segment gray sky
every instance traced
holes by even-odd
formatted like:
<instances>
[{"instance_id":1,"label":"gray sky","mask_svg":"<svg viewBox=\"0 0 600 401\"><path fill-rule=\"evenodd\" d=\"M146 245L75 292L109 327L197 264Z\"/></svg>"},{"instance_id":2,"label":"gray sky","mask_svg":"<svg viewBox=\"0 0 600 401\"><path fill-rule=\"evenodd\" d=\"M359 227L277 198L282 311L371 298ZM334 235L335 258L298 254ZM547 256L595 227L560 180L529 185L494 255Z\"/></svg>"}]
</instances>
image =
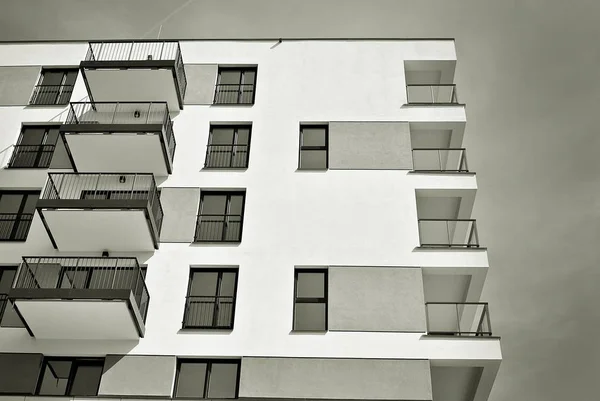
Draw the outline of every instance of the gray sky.
<instances>
[{"instance_id":1,"label":"gray sky","mask_svg":"<svg viewBox=\"0 0 600 401\"><path fill-rule=\"evenodd\" d=\"M455 37L459 62L456 77L459 99L467 104L468 120L465 141L470 166L477 172L479 187L474 213L478 220L481 242L488 246L491 267L482 299L490 302L493 330L502 336L504 361L489 401L532 401L597 400L600 393L600 344L595 337L600 321L599 217L600 213L600 131L596 128L600 111L600 0L362 0L161 0L2 0L0 19L0 40L135 38L155 38L161 21L182 5L189 3L164 23L161 38L239 37Z\"/></svg>"}]
</instances>

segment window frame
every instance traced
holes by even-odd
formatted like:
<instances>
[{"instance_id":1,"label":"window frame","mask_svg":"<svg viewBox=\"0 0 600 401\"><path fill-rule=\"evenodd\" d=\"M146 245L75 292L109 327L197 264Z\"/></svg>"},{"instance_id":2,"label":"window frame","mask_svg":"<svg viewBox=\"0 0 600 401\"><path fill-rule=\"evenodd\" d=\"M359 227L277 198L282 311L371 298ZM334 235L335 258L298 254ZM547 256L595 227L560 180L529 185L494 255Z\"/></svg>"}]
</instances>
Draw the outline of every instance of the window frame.
<instances>
[{"instance_id":1,"label":"window frame","mask_svg":"<svg viewBox=\"0 0 600 401\"><path fill-rule=\"evenodd\" d=\"M0 189L0 202L3 195L12 194L25 195L22 199L17 213L4 213L0 212L0 217L5 214L13 214L19 217L14 220L20 222L24 221L21 218L24 214L27 215L31 214L31 220L29 220L29 225L23 239L15 239L16 235L18 231L19 224L13 223L13 227L11 233L8 238L4 238L0 236L0 242L26 242L35 214L36 209L33 210L32 213L24 213L23 211L28 200L29 196L37 195L38 201L41 195L41 191L37 190L14 190ZM1 217L0 222L2 221Z\"/></svg>"},{"instance_id":2,"label":"window frame","mask_svg":"<svg viewBox=\"0 0 600 401\"><path fill-rule=\"evenodd\" d=\"M44 357L41 366L34 396L51 397L94 397L98 396L98 391L102 377L102 373L95 391L95 395L91 396L83 395L71 395L73 385L78 366L101 366L104 371L105 358L81 357ZM39 394L44 380L44 375L49 362L53 361L66 361L71 362L67 384L65 390L65 394L61 395Z\"/></svg>"},{"instance_id":3,"label":"window frame","mask_svg":"<svg viewBox=\"0 0 600 401\"><path fill-rule=\"evenodd\" d=\"M230 170L247 169L249 165L250 150L252 135L252 123L244 124L246 123L234 124L227 124L211 123L209 127L209 133L205 158L204 168L213 170L222 169ZM230 165L225 167L210 166L208 165L210 150L210 146L232 146L232 150L230 153ZM246 151L245 166L239 167L235 167L231 165L233 161L233 147L238 146L238 140L239 136L238 131L240 129L248 129L248 142L246 146ZM228 145L212 145L213 133L213 128L224 129L233 129L233 133L232 144Z\"/></svg>"},{"instance_id":4,"label":"window frame","mask_svg":"<svg viewBox=\"0 0 600 401\"><path fill-rule=\"evenodd\" d=\"M6 168L13 169L22 169L26 168L33 169L49 169L52 163L52 159L57 148L58 144L62 137L59 131L60 124L33 124L23 123L16 143L11 158ZM19 146L39 147L37 151L32 151L29 153L36 153L34 162L32 166L14 166L13 164L17 158L19 153L26 153L24 152L18 152ZM38 144L23 145L22 142L26 135L25 134L28 129L37 129L44 129L42 143ZM49 143L48 139L50 135L50 130L54 130L58 131L57 137L55 143ZM50 153L50 156L47 165L40 165L44 153ZM51 150L45 150L48 146Z\"/></svg>"},{"instance_id":5,"label":"window frame","mask_svg":"<svg viewBox=\"0 0 600 401\"><path fill-rule=\"evenodd\" d=\"M215 363L220 364L233 364L237 365L236 379L235 398L219 398L219 400L224 399L238 399L239 395L241 364L241 359L217 359L195 358L177 358L175 377L172 399L209 399L208 392L210 385L210 373L212 369L212 365ZM187 397L181 396L177 396L177 392L179 384L181 365L184 363L202 363L206 364L203 393L201 396Z\"/></svg>"},{"instance_id":6,"label":"window frame","mask_svg":"<svg viewBox=\"0 0 600 401\"><path fill-rule=\"evenodd\" d=\"M320 124L318 123L301 123L299 129L299 147L298 166L298 170L317 171L323 171L329 169L329 124L325 123ZM320 128L324 129L325 133L325 146L315 146L303 145L303 128ZM302 167L302 151L325 151L325 167L316 168L312 168Z\"/></svg>"},{"instance_id":7,"label":"window frame","mask_svg":"<svg viewBox=\"0 0 600 401\"><path fill-rule=\"evenodd\" d=\"M194 267L192 266L189 273L188 284L185 301L184 313L182 321L182 330L233 330L235 322L235 314L237 299L237 294L239 275L239 267ZM188 299L189 299L192 287L194 274L199 272L214 273L218 273L217 282L218 287L217 290L217 294L215 298L220 297L223 273L227 272L230 273L235 273L231 319L231 323L228 327L212 326L194 326L186 325L186 318L188 306ZM218 312L213 311L213 323L218 317ZM215 306L217 303L215 299Z\"/></svg>"},{"instance_id":8,"label":"window frame","mask_svg":"<svg viewBox=\"0 0 600 401\"><path fill-rule=\"evenodd\" d=\"M294 269L294 293L292 329L293 332L326 332L329 330L328 325L328 280L328 268L324 267L312 267L308 268L298 267ZM319 330L309 329L311 330L296 329L296 305L300 303L318 304L325 303L325 322L323 330ZM304 297L298 298L298 273L323 273L324 277L324 297L312 298Z\"/></svg>"},{"instance_id":9,"label":"window frame","mask_svg":"<svg viewBox=\"0 0 600 401\"><path fill-rule=\"evenodd\" d=\"M246 190L201 190L197 217L193 243L231 243L236 244L242 241L245 211L246 195ZM203 202L205 195L217 195L226 196L226 210L230 210L231 200L231 196L242 195L242 206L240 216L239 238L235 240L227 240L223 238L226 236L225 224L223 227L221 235L221 240L199 240L198 238L199 228L201 223L200 219L203 215L202 210ZM223 214L224 217L231 216L237 216L228 212ZM206 214L209 215L216 215L214 214Z\"/></svg>"},{"instance_id":10,"label":"window frame","mask_svg":"<svg viewBox=\"0 0 600 401\"><path fill-rule=\"evenodd\" d=\"M44 107L61 106L67 106L71 99L75 85L79 76L79 68L76 66L42 66L37 80L30 97L28 104L28 106L40 106ZM47 72L62 72L63 76L59 85L50 85L46 84L46 86L54 86L59 87L56 99L54 103L44 102L39 103L33 101L39 96L37 93L37 88L44 86L44 77ZM64 88L70 88L70 93L64 102L58 102L61 98ZM72 84L67 84L66 82L68 74L74 72L75 74L75 79Z\"/></svg>"},{"instance_id":11,"label":"window frame","mask_svg":"<svg viewBox=\"0 0 600 401\"><path fill-rule=\"evenodd\" d=\"M257 85L256 85L258 73L258 65L236 66L219 65L217 69L217 75L215 85L215 95L212 104L215 105L225 105L223 106L234 105L251 106L255 104L255 101ZM243 85L251 85L246 83L244 79L246 72L254 72L254 79L252 83L252 98L251 102L245 103L240 102L240 93L238 93L238 98L236 103L230 103L216 102L217 97L218 89L220 85L227 85L220 83L221 79L221 73L224 71L240 71L240 79L237 85L241 87Z\"/></svg>"}]
</instances>

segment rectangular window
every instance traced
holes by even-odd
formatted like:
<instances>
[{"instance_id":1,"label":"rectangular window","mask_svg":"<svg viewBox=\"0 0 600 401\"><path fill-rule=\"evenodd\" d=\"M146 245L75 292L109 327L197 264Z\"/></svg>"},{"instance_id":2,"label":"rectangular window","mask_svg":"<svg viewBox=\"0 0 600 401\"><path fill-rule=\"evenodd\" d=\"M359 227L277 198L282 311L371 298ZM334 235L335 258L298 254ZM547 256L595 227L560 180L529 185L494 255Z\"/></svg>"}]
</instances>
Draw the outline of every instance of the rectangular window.
<instances>
[{"instance_id":1,"label":"rectangular window","mask_svg":"<svg viewBox=\"0 0 600 401\"><path fill-rule=\"evenodd\" d=\"M0 241L25 241L35 212L35 208L40 192L38 191L0 191Z\"/></svg>"},{"instance_id":2,"label":"rectangular window","mask_svg":"<svg viewBox=\"0 0 600 401\"><path fill-rule=\"evenodd\" d=\"M202 191L200 199L200 210L197 222L195 237L195 242L241 242L243 218L245 199L245 191L222 192L218 191Z\"/></svg>"},{"instance_id":3,"label":"rectangular window","mask_svg":"<svg viewBox=\"0 0 600 401\"><path fill-rule=\"evenodd\" d=\"M177 365L174 398L233 399L238 397L239 377L240 363L236 360L211 360L179 359Z\"/></svg>"},{"instance_id":4,"label":"rectangular window","mask_svg":"<svg viewBox=\"0 0 600 401\"><path fill-rule=\"evenodd\" d=\"M247 168L248 162L250 143L251 125L235 125L231 126L211 125L210 130L205 162L205 168Z\"/></svg>"},{"instance_id":5,"label":"rectangular window","mask_svg":"<svg viewBox=\"0 0 600 401\"><path fill-rule=\"evenodd\" d=\"M17 270L17 266L0 266L0 327L25 327L17 314L12 304L8 299L8 294L13 285Z\"/></svg>"},{"instance_id":6,"label":"rectangular window","mask_svg":"<svg viewBox=\"0 0 600 401\"><path fill-rule=\"evenodd\" d=\"M214 104L254 104L255 96L255 90L257 71L257 67L219 67L216 87L215 91Z\"/></svg>"},{"instance_id":7,"label":"rectangular window","mask_svg":"<svg viewBox=\"0 0 600 401\"><path fill-rule=\"evenodd\" d=\"M105 359L79 358L46 358L44 361L36 393L36 395L67 396L97 396Z\"/></svg>"},{"instance_id":8,"label":"rectangular window","mask_svg":"<svg viewBox=\"0 0 600 401\"><path fill-rule=\"evenodd\" d=\"M327 331L327 296L328 292L327 285L327 269L295 269L295 285L293 330L298 331Z\"/></svg>"},{"instance_id":9,"label":"rectangular window","mask_svg":"<svg viewBox=\"0 0 600 401\"><path fill-rule=\"evenodd\" d=\"M300 125L300 146L299 169L328 169L328 125Z\"/></svg>"},{"instance_id":10,"label":"rectangular window","mask_svg":"<svg viewBox=\"0 0 600 401\"><path fill-rule=\"evenodd\" d=\"M59 135L59 126L55 125L49 126L23 126L17 143L14 148L12 156L8 166L11 168L49 168L55 149Z\"/></svg>"},{"instance_id":11,"label":"rectangular window","mask_svg":"<svg viewBox=\"0 0 600 401\"><path fill-rule=\"evenodd\" d=\"M184 315L183 328L210 329L233 329L236 293L237 281L237 269L226 268L224 269L195 269L191 271Z\"/></svg>"},{"instance_id":12,"label":"rectangular window","mask_svg":"<svg viewBox=\"0 0 600 401\"><path fill-rule=\"evenodd\" d=\"M78 73L78 68L61 69L57 68L43 68L40 77L30 100L30 105L66 105L70 100Z\"/></svg>"}]
</instances>

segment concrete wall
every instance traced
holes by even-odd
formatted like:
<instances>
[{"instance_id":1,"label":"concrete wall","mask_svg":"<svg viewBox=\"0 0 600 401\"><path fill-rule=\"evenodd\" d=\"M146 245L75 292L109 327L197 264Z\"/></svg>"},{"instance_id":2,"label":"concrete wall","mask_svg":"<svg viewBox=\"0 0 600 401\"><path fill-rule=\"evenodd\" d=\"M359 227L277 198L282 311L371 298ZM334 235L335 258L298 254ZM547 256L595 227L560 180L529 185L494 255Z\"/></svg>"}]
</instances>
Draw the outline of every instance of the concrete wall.
<instances>
[{"instance_id":1,"label":"concrete wall","mask_svg":"<svg viewBox=\"0 0 600 401\"><path fill-rule=\"evenodd\" d=\"M197 217L199 206L200 188L162 188L161 193L161 200L164 216L161 232L160 240L163 242L193 242L194 238Z\"/></svg>"},{"instance_id":2,"label":"concrete wall","mask_svg":"<svg viewBox=\"0 0 600 401\"><path fill-rule=\"evenodd\" d=\"M41 66L31 66L15 67L7 66L5 67L0 67L0 106L12 106L10 105L23 106L28 105L32 92L39 76L41 70Z\"/></svg>"},{"instance_id":3,"label":"concrete wall","mask_svg":"<svg viewBox=\"0 0 600 401\"><path fill-rule=\"evenodd\" d=\"M34 394L41 366L42 358L42 354L0 354L0 394Z\"/></svg>"},{"instance_id":4,"label":"concrete wall","mask_svg":"<svg viewBox=\"0 0 600 401\"><path fill-rule=\"evenodd\" d=\"M387 123L381 122L330 122L329 127L329 169L412 169L412 157L409 124L401 122L391 122Z\"/></svg>"},{"instance_id":5,"label":"concrete wall","mask_svg":"<svg viewBox=\"0 0 600 401\"><path fill-rule=\"evenodd\" d=\"M105 396L115 395L128 396L140 395L147 396L171 397L173 390L173 385L175 372L176 358L171 356L134 356L110 355L106 357L104 369L100 383L98 395Z\"/></svg>"},{"instance_id":6,"label":"concrete wall","mask_svg":"<svg viewBox=\"0 0 600 401\"><path fill-rule=\"evenodd\" d=\"M423 289L423 276L420 268L383 267L329 267L329 286L328 321L330 330L349 331L405 331L426 332L426 322Z\"/></svg>"},{"instance_id":7,"label":"concrete wall","mask_svg":"<svg viewBox=\"0 0 600 401\"><path fill-rule=\"evenodd\" d=\"M187 105L208 105L212 104L215 91L215 87L217 76L218 64L185 64L185 70L187 81L187 85L184 102Z\"/></svg>"},{"instance_id":8,"label":"concrete wall","mask_svg":"<svg viewBox=\"0 0 600 401\"><path fill-rule=\"evenodd\" d=\"M432 393L429 362L421 360L409 360L337 359L244 358L242 362L239 397L268 398L366 400L432 400Z\"/></svg>"}]
</instances>

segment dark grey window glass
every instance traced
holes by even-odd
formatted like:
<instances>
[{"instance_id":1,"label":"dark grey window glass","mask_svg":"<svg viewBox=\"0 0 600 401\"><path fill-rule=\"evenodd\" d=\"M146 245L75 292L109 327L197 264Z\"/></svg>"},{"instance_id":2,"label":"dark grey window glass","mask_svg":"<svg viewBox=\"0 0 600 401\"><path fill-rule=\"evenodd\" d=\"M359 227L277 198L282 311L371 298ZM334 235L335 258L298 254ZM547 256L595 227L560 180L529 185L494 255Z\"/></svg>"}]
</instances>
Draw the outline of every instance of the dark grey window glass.
<instances>
[{"instance_id":1,"label":"dark grey window glass","mask_svg":"<svg viewBox=\"0 0 600 401\"><path fill-rule=\"evenodd\" d=\"M214 104L254 104L257 67L219 67L214 100Z\"/></svg>"},{"instance_id":2,"label":"dark grey window glass","mask_svg":"<svg viewBox=\"0 0 600 401\"><path fill-rule=\"evenodd\" d=\"M0 326L5 327L24 327L23 323L17 314L12 304L8 299L8 294L13 284L17 270L17 266L0 266Z\"/></svg>"},{"instance_id":3,"label":"dark grey window glass","mask_svg":"<svg viewBox=\"0 0 600 401\"><path fill-rule=\"evenodd\" d=\"M230 329L233 329L235 304L235 296L237 281L237 269L199 269L191 271L183 325L184 328Z\"/></svg>"},{"instance_id":4,"label":"dark grey window glass","mask_svg":"<svg viewBox=\"0 0 600 401\"><path fill-rule=\"evenodd\" d=\"M36 395L87 396L93 396L97 395L104 364L104 359L68 358L47 358L44 362Z\"/></svg>"},{"instance_id":5,"label":"dark grey window glass","mask_svg":"<svg viewBox=\"0 0 600 401\"><path fill-rule=\"evenodd\" d=\"M200 212L198 217L195 238L195 242L240 242L241 240L245 196L244 192L237 191L235 192L202 192L200 202Z\"/></svg>"},{"instance_id":6,"label":"dark grey window glass","mask_svg":"<svg viewBox=\"0 0 600 401\"><path fill-rule=\"evenodd\" d=\"M299 331L323 331L327 330L327 269L295 269L295 289L294 318L293 329Z\"/></svg>"},{"instance_id":7,"label":"dark grey window glass","mask_svg":"<svg viewBox=\"0 0 600 401\"><path fill-rule=\"evenodd\" d=\"M35 212L35 206L39 197L39 192L0 191L0 241L25 241Z\"/></svg>"},{"instance_id":8,"label":"dark grey window glass","mask_svg":"<svg viewBox=\"0 0 600 401\"><path fill-rule=\"evenodd\" d=\"M301 125L300 130L300 148L299 169L328 169L328 127L325 125L320 126L314 125Z\"/></svg>"},{"instance_id":9,"label":"dark grey window glass","mask_svg":"<svg viewBox=\"0 0 600 401\"><path fill-rule=\"evenodd\" d=\"M237 398L238 388L239 366L239 361L207 360L191 360L179 359L178 366L174 398L197 398L228 399Z\"/></svg>"},{"instance_id":10,"label":"dark grey window glass","mask_svg":"<svg viewBox=\"0 0 600 401\"><path fill-rule=\"evenodd\" d=\"M58 126L53 125L51 126L24 126L21 132L17 143L14 148L12 156L8 166L11 168L49 168L58 139L59 131Z\"/></svg>"},{"instance_id":11,"label":"dark grey window glass","mask_svg":"<svg viewBox=\"0 0 600 401\"><path fill-rule=\"evenodd\" d=\"M53 69L43 68L40 77L30 100L30 105L66 105L70 100L78 73L78 69L74 68L64 69Z\"/></svg>"},{"instance_id":12,"label":"dark grey window glass","mask_svg":"<svg viewBox=\"0 0 600 401\"><path fill-rule=\"evenodd\" d=\"M245 168L248 166L251 126L223 126L211 125L205 163L205 168Z\"/></svg>"}]
</instances>

